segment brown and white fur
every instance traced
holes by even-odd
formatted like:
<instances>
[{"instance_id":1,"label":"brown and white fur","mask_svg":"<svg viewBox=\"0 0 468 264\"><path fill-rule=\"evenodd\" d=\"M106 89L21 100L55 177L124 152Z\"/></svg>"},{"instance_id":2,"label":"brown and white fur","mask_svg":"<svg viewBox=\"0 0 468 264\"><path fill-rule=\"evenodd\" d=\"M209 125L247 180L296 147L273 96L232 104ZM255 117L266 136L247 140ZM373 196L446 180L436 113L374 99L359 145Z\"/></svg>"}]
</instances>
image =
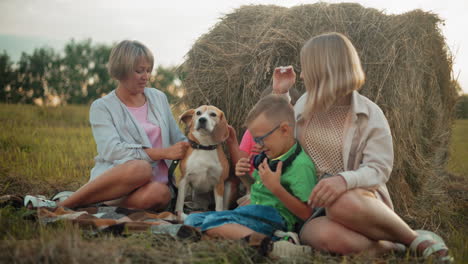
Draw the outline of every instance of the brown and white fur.
<instances>
[{"instance_id":1,"label":"brown and white fur","mask_svg":"<svg viewBox=\"0 0 468 264\"><path fill-rule=\"evenodd\" d=\"M224 114L221 110L213 106L203 105L195 109L189 109L180 116L180 120L186 124L188 130L187 137L189 140L203 146L212 146L217 145L215 149L211 150L198 149L190 147L181 161L180 166L182 177L178 182L178 195L175 210L178 213L183 213L183 208L188 186L197 192L208 192L213 190L214 194L215 206L216 211L221 211L227 209L228 199L224 199L225 195L225 188L224 184L228 177L229 171L229 163L223 151L221 143L225 141L229 135L228 125Z\"/></svg>"}]
</instances>

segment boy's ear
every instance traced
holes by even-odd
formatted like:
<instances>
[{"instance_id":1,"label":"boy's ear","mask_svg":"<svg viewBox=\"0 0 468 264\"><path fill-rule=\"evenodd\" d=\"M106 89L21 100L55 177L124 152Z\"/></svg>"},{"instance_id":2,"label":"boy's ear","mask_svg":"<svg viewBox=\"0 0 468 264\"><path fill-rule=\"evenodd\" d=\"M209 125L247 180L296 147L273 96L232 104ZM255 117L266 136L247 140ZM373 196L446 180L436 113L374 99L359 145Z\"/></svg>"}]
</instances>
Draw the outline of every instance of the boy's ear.
<instances>
[{"instance_id":1,"label":"boy's ear","mask_svg":"<svg viewBox=\"0 0 468 264\"><path fill-rule=\"evenodd\" d=\"M289 131L290 128L292 128L289 124L288 122L282 122L280 126L280 129L283 133Z\"/></svg>"},{"instance_id":2,"label":"boy's ear","mask_svg":"<svg viewBox=\"0 0 468 264\"><path fill-rule=\"evenodd\" d=\"M179 117L179 122L182 122L186 124L187 125L191 122L193 115L195 111L194 109L190 109L186 111Z\"/></svg>"}]
</instances>

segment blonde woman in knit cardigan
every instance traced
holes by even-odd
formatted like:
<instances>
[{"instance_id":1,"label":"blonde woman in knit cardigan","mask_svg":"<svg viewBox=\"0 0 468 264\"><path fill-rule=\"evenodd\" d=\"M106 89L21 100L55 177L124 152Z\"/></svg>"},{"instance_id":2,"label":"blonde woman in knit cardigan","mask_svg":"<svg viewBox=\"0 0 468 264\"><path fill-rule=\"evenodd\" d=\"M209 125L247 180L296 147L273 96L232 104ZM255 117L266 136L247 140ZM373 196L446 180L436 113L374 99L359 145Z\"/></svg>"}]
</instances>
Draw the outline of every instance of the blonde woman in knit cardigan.
<instances>
[{"instance_id":1,"label":"blonde woman in knit cardigan","mask_svg":"<svg viewBox=\"0 0 468 264\"><path fill-rule=\"evenodd\" d=\"M300 234L302 242L322 251L332 252L346 255L364 252L376 254L403 248L401 244L411 248L415 252L426 257L432 255L440 258L449 259L447 248L438 236L429 231L413 230L394 212L392 202L386 185L393 167L393 148L390 128L382 110L373 102L358 93L365 80L365 76L357 52L348 38L340 33L327 33L312 38L303 45L300 55L302 71L300 75L304 82L306 92L295 104L295 113L297 124L296 136L303 147L316 164L319 175L325 175L311 192L309 203L312 208L325 208L322 214L316 214L304 224ZM275 94L284 94L294 85L296 76L291 66L275 68L273 79L273 89Z\"/></svg>"}]
</instances>

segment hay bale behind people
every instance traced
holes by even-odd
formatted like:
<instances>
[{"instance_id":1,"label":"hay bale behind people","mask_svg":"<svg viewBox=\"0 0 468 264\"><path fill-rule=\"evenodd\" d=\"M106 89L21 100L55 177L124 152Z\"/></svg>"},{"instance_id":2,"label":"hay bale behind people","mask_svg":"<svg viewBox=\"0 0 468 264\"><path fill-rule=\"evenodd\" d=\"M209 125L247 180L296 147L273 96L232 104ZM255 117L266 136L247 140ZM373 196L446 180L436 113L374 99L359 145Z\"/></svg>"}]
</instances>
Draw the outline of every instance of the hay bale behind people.
<instances>
[{"instance_id":1,"label":"hay bale behind people","mask_svg":"<svg viewBox=\"0 0 468 264\"><path fill-rule=\"evenodd\" d=\"M273 6L245 6L226 16L194 44L181 68L187 74L184 83L186 90L185 103L191 107L203 104L213 104L224 110L230 123L241 133L245 116L258 99L263 89L270 85L274 66L293 65L299 77L300 70L299 53L302 46L310 37L327 32L340 32L349 37L358 50L366 76L366 82L361 92L379 105L387 116L394 136L395 164L389 186L397 211L405 216L406 220L420 220L426 216L434 215L434 208L439 211L449 208L443 182L443 171L447 160L448 144L453 116L453 107L456 94L451 81L451 58L439 28L441 21L436 15L418 10L399 15L387 15L378 10L347 3L339 4L319 3L288 8ZM304 86L298 77L296 88L304 93Z\"/></svg>"}]
</instances>

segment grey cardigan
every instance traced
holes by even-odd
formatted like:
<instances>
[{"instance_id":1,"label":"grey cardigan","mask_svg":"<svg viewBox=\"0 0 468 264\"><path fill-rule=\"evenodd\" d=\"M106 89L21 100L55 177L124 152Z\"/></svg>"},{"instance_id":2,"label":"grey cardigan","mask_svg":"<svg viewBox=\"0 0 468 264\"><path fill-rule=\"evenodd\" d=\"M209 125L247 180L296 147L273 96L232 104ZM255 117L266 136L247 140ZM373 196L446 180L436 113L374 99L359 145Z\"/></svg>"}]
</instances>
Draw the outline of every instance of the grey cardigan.
<instances>
[{"instance_id":1,"label":"grey cardigan","mask_svg":"<svg viewBox=\"0 0 468 264\"><path fill-rule=\"evenodd\" d=\"M107 95L94 101L90 108L90 121L94 138L97 146L97 150L98 154L95 158L95 166L91 171L90 180L92 180L107 170L115 166L131 160L146 160L156 167L156 162L149 157L144 150L144 148L151 148L152 146L145 131L117 96L115 90ZM163 92L153 88L145 88L144 93L146 97L148 106L148 121L161 127L162 145L164 149L180 141L186 140L174 119L166 96ZM169 167L171 160L165 160Z\"/></svg>"},{"instance_id":2,"label":"grey cardigan","mask_svg":"<svg viewBox=\"0 0 468 264\"><path fill-rule=\"evenodd\" d=\"M382 201L393 209L393 205L387 188L386 183L389 179L393 166L394 157L392 136L388 122L382 111L374 102L354 91L352 94L351 107L345 122L342 155L344 172L338 173L346 179L348 189L359 188L371 189L377 191ZM297 102L294 108L298 126L296 131L296 135L300 143L304 143L302 135L304 131L300 125L306 101L307 94L304 94Z\"/></svg>"}]
</instances>

